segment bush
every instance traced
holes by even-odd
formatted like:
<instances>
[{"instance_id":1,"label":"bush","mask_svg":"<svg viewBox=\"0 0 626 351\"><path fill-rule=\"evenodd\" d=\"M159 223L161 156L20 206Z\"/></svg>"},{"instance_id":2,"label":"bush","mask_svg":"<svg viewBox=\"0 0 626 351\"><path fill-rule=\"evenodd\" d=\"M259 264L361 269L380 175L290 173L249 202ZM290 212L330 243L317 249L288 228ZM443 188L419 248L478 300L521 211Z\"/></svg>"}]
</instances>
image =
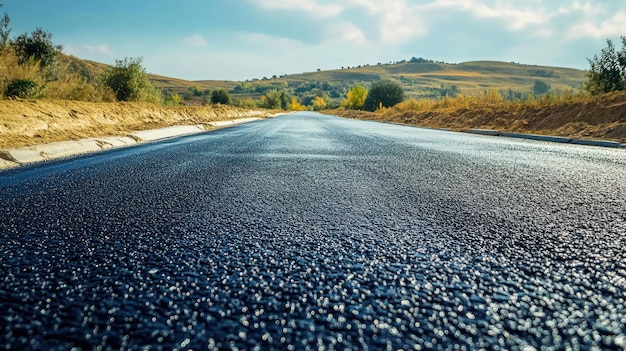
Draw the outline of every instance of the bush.
<instances>
[{"instance_id":1,"label":"bush","mask_svg":"<svg viewBox=\"0 0 626 351\"><path fill-rule=\"evenodd\" d=\"M118 101L145 101L160 104L162 99L161 94L152 83L149 79L143 67L141 66L142 58L126 58L123 60L116 60L116 65L108 68L103 74L101 78L103 84L112 89L115 94Z\"/></svg>"},{"instance_id":2,"label":"bush","mask_svg":"<svg viewBox=\"0 0 626 351\"><path fill-rule=\"evenodd\" d=\"M33 81L28 79L16 79L11 81L7 87L6 95L7 97L28 98L36 98L40 96L42 89L40 85Z\"/></svg>"},{"instance_id":3,"label":"bush","mask_svg":"<svg viewBox=\"0 0 626 351\"><path fill-rule=\"evenodd\" d=\"M268 109L275 109L277 110L282 108L281 94L278 90L274 89L267 92L262 98L262 107Z\"/></svg>"},{"instance_id":4,"label":"bush","mask_svg":"<svg viewBox=\"0 0 626 351\"><path fill-rule=\"evenodd\" d=\"M211 99L212 104L219 104L228 105L232 104L231 98L228 92L224 89L219 89L212 92Z\"/></svg>"},{"instance_id":5,"label":"bush","mask_svg":"<svg viewBox=\"0 0 626 351\"><path fill-rule=\"evenodd\" d=\"M42 67L50 67L54 65L61 50L61 46L55 46L52 42L52 34L45 31L40 28L38 28L30 34L24 33L16 38L13 44L16 53L19 59L19 63L23 64L31 60L38 61Z\"/></svg>"},{"instance_id":6,"label":"bush","mask_svg":"<svg viewBox=\"0 0 626 351\"><path fill-rule=\"evenodd\" d=\"M621 91L626 90L626 37L622 36L622 48L618 53L611 40L607 40L607 47L601 51L600 55L594 55L594 58L588 60L591 66L587 74L588 79L585 85L585 89L593 95L615 91Z\"/></svg>"},{"instance_id":7,"label":"bush","mask_svg":"<svg viewBox=\"0 0 626 351\"><path fill-rule=\"evenodd\" d=\"M182 98L177 94L173 94L171 95L167 95L164 97L163 104L165 106L177 106L181 105Z\"/></svg>"},{"instance_id":8,"label":"bush","mask_svg":"<svg viewBox=\"0 0 626 351\"><path fill-rule=\"evenodd\" d=\"M368 111L374 111L380 107L390 107L404 101L404 91L400 85L391 81L380 81L373 84L369 91L364 103L364 109Z\"/></svg>"},{"instance_id":9,"label":"bush","mask_svg":"<svg viewBox=\"0 0 626 351\"><path fill-rule=\"evenodd\" d=\"M348 109L359 110L363 108L367 97L368 92L366 88L358 84L356 84L348 91L346 99L342 103L343 107Z\"/></svg>"}]
</instances>

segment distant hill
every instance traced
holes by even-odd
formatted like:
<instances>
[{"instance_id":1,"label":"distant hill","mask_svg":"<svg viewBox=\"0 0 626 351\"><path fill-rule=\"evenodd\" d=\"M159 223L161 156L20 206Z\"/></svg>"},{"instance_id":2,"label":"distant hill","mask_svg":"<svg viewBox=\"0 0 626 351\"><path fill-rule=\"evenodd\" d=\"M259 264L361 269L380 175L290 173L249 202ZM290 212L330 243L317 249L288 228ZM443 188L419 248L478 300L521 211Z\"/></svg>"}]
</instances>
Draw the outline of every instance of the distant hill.
<instances>
[{"instance_id":1,"label":"distant hill","mask_svg":"<svg viewBox=\"0 0 626 351\"><path fill-rule=\"evenodd\" d=\"M288 92L302 101L317 95L323 95L336 104L342 99L349 88L355 84L360 84L367 87L376 81L384 79L396 81L403 86L408 98L435 98L450 95L475 95L494 89L511 98L521 98L531 93L534 84L538 80L548 84L553 92L562 92L580 89L586 79L584 71L575 69L529 65L492 61L477 61L452 64L420 59L419 62L406 62L350 67L334 70L311 72L243 81L228 81L206 80L191 81L150 74L150 78L158 88L169 94L178 94L187 100L199 99L208 92L220 88L227 89L234 98L241 99L249 98L258 99L268 91L274 89ZM66 56L67 63L88 77L97 77L108 65Z\"/></svg>"},{"instance_id":2,"label":"distant hill","mask_svg":"<svg viewBox=\"0 0 626 351\"><path fill-rule=\"evenodd\" d=\"M382 64L280 76L267 79L258 79L242 82L197 81L193 83L201 87L219 86L229 89L234 96L259 98L267 89L290 89L297 95L316 89L324 91L333 99L342 98L349 87L358 84L368 86L376 81L384 79L392 80L401 84L409 98L435 98L453 94L476 95L492 89L498 90L504 95L520 98L531 93L536 80L547 83L553 92L579 90L586 79L584 71L576 69L529 65L491 61L476 61L457 64L438 63L434 62Z\"/></svg>"}]
</instances>

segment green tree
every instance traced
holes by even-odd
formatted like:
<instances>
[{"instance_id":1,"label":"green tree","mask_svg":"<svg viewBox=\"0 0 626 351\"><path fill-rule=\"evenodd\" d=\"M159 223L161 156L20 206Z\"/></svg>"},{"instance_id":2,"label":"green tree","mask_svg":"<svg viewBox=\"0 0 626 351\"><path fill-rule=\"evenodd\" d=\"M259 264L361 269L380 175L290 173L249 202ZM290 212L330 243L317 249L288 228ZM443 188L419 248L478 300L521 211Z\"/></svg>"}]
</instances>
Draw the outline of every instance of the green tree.
<instances>
[{"instance_id":1,"label":"green tree","mask_svg":"<svg viewBox=\"0 0 626 351\"><path fill-rule=\"evenodd\" d=\"M231 105L232 103L231 98L227 90L223 89L219 89L212 92L211 99L212 104L216 104Z\"/></svg>"},{"instance_id":2,"label":"green tree","mask_svg":"<svg viewBox=\"0 0 626 351\"><path fill-rule=\"evenodd\" d=\"M275 89L268 91L262 98L262 105L264 108L271 109L281 109L282 107L281 92Z\"/></svg>"},{"instance_id":3,"label":"green tree","mask_svg":"<svg viewBox=\"0 0 626 351\"><path fill-rule=\"evenodd\" d=\"M374 111L380 107L378 106L386 107L390 107L404 101L404 90L399 84L391 81L380 81L373 84L369 91L364 103L364 109L368 111Z\"/></svg>"},{"instance_id":4,"label":"green tree","mask_svg":"<svg viewBox=\"0 0 626 351\"><path fill-rule=\"evenodd\" d=\"M549 92L551 88L549 84L541 80L535 80L533 87L533 95L537 97L545 94Z\"/></svg>"},{"instance_id":5,"label":"green tree","mask_svg":"<svg viewBox=\"0 0 626 351\"><path fill-rule=\"evenodd\" d=\"M348 109L358 110L363 109L368 93L367 89L359 84L355 84L347 93L347 96L343 103L344 107Z\"/></svg>"},{"instance_id":6,"label":"green tree","mask_svg":"<svg viewBox=\"0 0 626 351\"><path fill-rule=\"evenodd\" d=\"M142 66L143 58L127 58L123 60L116 60L115 66L109 66L100 79L104 85L112 89L115 94L118 101L146 101L156 103L161 103L161 95L149 79L147 74Z\"/></svg>"},{"instance_id":7,"label":"green tree","mask_svg":"<svg viewBox=\"0 0 626 351\"><path fill-rule=\"evenodd\" d=\"M281 102L281 107L284 111L285 110L289 109L290 103L290 98L286 91L282 91L280 94L279 98Z\"/></svg>"},{"instance_id":8,"label":"green tree","mask_svg":"<svg viewBox=\"0 0 626 351\"><path fill-rule=\"evenodd\" d=\"M198 97L202 96L203 92L202 91L199 87L194 85L195 86L193 86L189 88L193 95L194 96Z\"/></svg>"},{"instance_id":9,"label":"green tree","mask_svg":"<svg viewBox=\"0 0 626 351\"><path fill-rule=\"evenodd\" d=\"M54 65L61 50L61 46L55 46L52 42L52 34L39 28L38 28L30 34L24 33L16 38L13 44L20 64L23 64L31 60L39 61L42 67L48 67Z\"/></svg>"},{"instance_id":10,"label":"green tree","mask_svg":"<svg viewBox=\"0 0 626 351\"><path fill-rule=\"evenodd\" d=\"M626 90L626 37L622 36L622 49L618 52L611 40L607 40L607 47L603 49L599 55L594 55L593 59L588 59L591 68L587 72L587 81L584 88L593 95L614 91L621 91Z\"/></svg>"}]
</instances>

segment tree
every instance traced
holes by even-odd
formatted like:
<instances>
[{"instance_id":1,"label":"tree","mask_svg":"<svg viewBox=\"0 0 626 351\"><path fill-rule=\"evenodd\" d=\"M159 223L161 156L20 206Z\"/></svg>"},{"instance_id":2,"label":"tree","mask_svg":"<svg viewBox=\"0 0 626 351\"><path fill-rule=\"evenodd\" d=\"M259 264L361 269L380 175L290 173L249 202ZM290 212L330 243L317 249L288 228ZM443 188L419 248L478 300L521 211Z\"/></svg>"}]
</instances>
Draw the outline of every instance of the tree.
<instances>
[{"instance_id":1,"label":"tree","mask_svg":"<svg viewBox=\"0 0 626 351\"><path fill-rule=\"evenodd\" d=\"M599 55L594 55L593 59L588 59L590 65L590 69L587 73L587 81L585 85L585 89L594 95L614 91L621 91L626 90L626 37L622 36L622 48L618 53L613 43L611 40L607 40L607 47L603 49Z\"/></svg>"},{"instance_id":2,"label":"tree","mask_svg":"<svg viewBox=\"0 0 626 351\"><path fill-rule=\"evenodd\" d=\"M326 109L327 106L327 102L326 101L323 97L317 96L313 101L312 106L314 111L318 111Z\"/></svg>"},{"instance_id":3,"label":"tree","mask_svg":"<svg viewBox=\"0 0 626 351\"><path fill-rule=\"evenodd\" d=\"M282 109L281 93L277 90L274 89L269 91L262 97L262 104L264 108L271 109Z\"/></svg>"},{"instance_id":4,"label":"tree","mask_svg":"<svg viewBox=\"0 0 626 351\"><path fill-rule=\"evenodd\" d=\"M25 33L17 37L13 44L20 64L24 64L30 60L38 61L42 67L46 67L53 66L56 62L58 56L61 51L61 46L55 46L52 42L52 34L45 31L40 28L38 28L30 34Z\"/></svg>"},{"instance_id":5,"label":"tree","mask_svg":"<svg viewBox=\"0 0 626 351\"><path fill-rule=\"evenodd\" d=\"M368 92L366 88L358 84L356 84L348 91L346 99L344 102L344 107L348 109L358 110L363 109L365 101L367 97Z\"/></svg>"},{"instance_id":6,"label":"tree","mask_svg":"<svg viewBox=\"0 0 626 351\"><path fill-rule=\"evenodd\" d=\"M213 91L211 97L211 102L212 104L216 104L231 105L232 103L231 98L227 90L225 90L224 88Z\"/></svg>"},{"instance_id":7,"label":"tree","mask_svg":"<svg viewBox=\"0 0 626 351\"><path fill-rule=\"evenodd\" d=\"M303 111L307 110L306 106L301 105L298 100L295 96L293 97L292 98L291 103L289 107L289 110L294 111Z\"/></svg>"},{"instance_id":8,"label":"tree","mask_svg":"<svg viewBox=\"0 0 626 351\"><path fill-rule=\"evenodd\" d=\"M142 65L143 58L127 58L123 60L116 60L116 65L108 67L106 71L102 74L101 80L104 85L112 89L115 94L118 101L146 101L156 103L161 103L161 95L149 79Z\"/></svg>"},{"instance_id":9,"label":"tree","mask_svg":"<svg viewBox=\"0 0 626 351\"><path fill-rule=\"evenodd\" d=\"M10 23L10 18L7 12L4 12L3 16L0 19L0 50L3 50L2 51L7 48L10 44L10 37L11 29L9 25ZM1 2L0 4L0 8L2 8L3 4Z\"/></svg>"},{"instance_id":10,"label":"tree","mask_svg":"<svg viewBox=\"0 0 626 351\"><path fill-rule=\"evenodd\" d=\"M533 87L533 95L537 97L547 93L549 92L551 88L549 84L541 80L535 80Z\"/></svg>"},{"instance_id":11,"label":"tree","mask_svg":"<svg viewBox=\"0 0 626 351\"><path fill-rule=\"evenodd\" d=\"M283 90L280 94L279 98L281 102L281 107L283 110L287 110L288 109L290 104L289 95L284 91Z\"/></svg>"},{"instance_id":12,"label":"tree","mask_svg":"<svg viewBox=\"0 0 626 351\"><path fill-rule=\"evenodd\" d=\"M391 81L380 81L373 84L369 91L364 103L364 109L370 111L374 111L380 107L378 106L386 107L390 107L404 101L404 90L399 84Z\"/></svg>"}]
</instances>

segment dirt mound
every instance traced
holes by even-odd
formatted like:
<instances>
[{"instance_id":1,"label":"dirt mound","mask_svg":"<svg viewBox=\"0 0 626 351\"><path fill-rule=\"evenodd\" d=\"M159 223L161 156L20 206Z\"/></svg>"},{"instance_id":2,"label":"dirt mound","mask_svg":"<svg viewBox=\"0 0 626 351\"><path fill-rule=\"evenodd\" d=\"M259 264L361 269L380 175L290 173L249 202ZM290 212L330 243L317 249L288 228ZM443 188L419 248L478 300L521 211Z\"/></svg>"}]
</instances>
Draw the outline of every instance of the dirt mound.
<instances>
[{"instance_id":1,"label":"dirt mound","mask_svg":"<svg viewBox=\"0 0 626 351\"><path fill-rule=\"evenodd\" d=\"M177 125L203 124L208 122L248 117L262 117L270 115L268 111L255 111L227 106L218 105L209 107L162 107L147 103L96 103L69 101L39 100L1 100L0 105L0 148L9 148L41 144L58 141L73 140L94 137L126 135L131 131L152 129Z\"/></svg>"},{"instance_id":2,"label":"dirt mound","mask_svg":"<svg viewBox=\"0 0 626 351\"><path fill-rule=\"evenodd\" d=\"M519 105L508 105L470 109L466 108L426 111L420 111L402 110L398 108L387 109L375 113L362 111L341 110L333 110L333 114L350 118L385 121L435 128L446 128L454 130L473 129L496 129L503 132L514 132L561 136L582 139L593 139L619 141L626 144L626 93L613 93L587 100L555 103L543 108Z\"/></svg>"}]
</instances>

